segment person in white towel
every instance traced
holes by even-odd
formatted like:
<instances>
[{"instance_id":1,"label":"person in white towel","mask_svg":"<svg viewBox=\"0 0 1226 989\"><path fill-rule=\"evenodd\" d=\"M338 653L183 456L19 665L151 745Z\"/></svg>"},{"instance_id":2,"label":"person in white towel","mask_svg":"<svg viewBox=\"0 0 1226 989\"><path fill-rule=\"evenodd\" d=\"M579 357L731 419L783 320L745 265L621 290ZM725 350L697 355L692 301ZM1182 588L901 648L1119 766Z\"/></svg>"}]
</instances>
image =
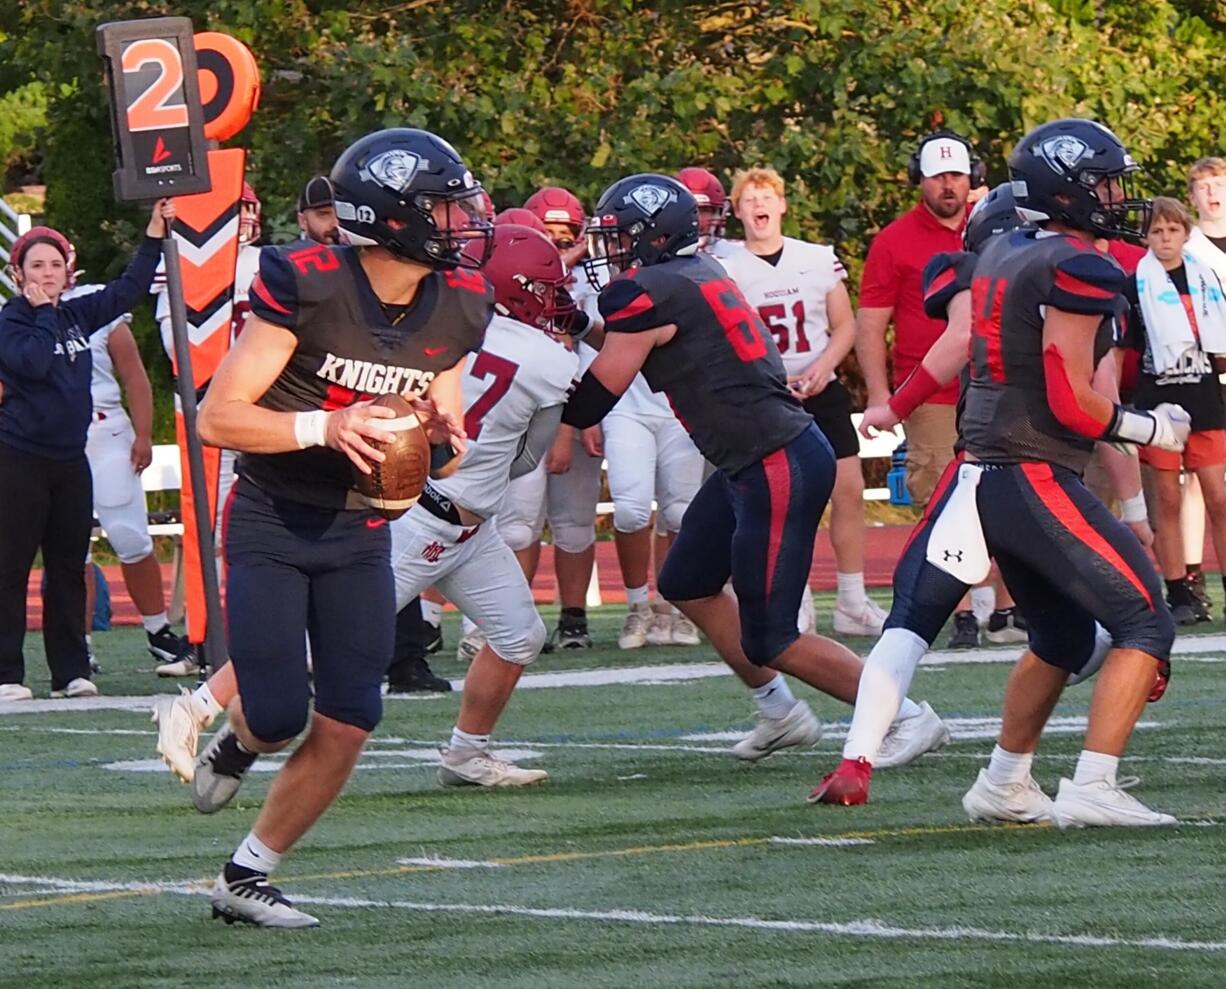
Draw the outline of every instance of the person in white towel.
<instances>
[{"instance_id":1,"label":"person in white towel","mask_svg":"<svg viewBox=\"0 0 1226 989\"><path fill-rule=\"evenodd\" d=\"M1152 409L1164 402L1181 405L1191 416L1191 432L1182 454L1142 446L1139 456L1152 469L1151 515L1155 524L1155 550L1164 577L1173 618L1179 626L1197 623L1197 604L1186 570L1181 525L1181 469L1198 477L1218 559L1226 559L1226 414L1218 372L1226 367L1226 332L1226 305L1220 280L1214 269L1188 248L1193 226L1189 212L1174 198L1156 197L1147 238L1149 248L1123 290L1131 306L1125 343L1143 354L1134 401L1137 408Z\"/></svg>"}]
</instances>

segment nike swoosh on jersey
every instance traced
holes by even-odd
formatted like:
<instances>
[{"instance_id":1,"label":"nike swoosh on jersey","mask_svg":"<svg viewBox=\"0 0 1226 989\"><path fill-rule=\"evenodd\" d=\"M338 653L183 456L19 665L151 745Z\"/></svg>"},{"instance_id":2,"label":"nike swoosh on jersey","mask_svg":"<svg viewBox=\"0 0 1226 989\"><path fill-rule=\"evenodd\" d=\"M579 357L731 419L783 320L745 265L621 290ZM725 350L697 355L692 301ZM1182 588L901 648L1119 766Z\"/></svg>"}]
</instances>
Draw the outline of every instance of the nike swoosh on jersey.
<instances>
[{"instance_id":1,"label":"nike swoosh on jersey","mask_svg":"<svg viewBox=\"0 0 1226 989\"><path fill-rule=\"evenodd\" d=\"M428 347L424 348L425 355L429 357L437 356L445 352L449 349L445 344L444 346L434 347Z\"/></svg>"},{"instance_id":2,"label":"nike swoosh on jersey","mask_svg":"<svg viewBox=\"0 0 1226 989\"><path fill-rule=\"evenodd\" d=\"M365 526L369 529L375 529L387 523L387 518L378 517L376 518L370 518L365 521Z\"/></svg>"}]
</instances>

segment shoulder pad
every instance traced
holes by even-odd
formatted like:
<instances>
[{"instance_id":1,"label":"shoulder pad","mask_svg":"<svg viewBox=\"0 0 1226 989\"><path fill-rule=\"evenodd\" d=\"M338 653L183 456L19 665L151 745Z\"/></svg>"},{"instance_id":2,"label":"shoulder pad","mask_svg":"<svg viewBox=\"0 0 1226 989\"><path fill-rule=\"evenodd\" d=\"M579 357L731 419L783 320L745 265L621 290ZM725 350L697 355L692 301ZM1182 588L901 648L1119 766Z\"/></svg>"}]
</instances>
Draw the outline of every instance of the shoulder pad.
<instances>
[{"instance_id":1,"label":"shoulder pad","mask_svg":"<svg viewBox=\"0 0 1226 989\"><path fill-rule=\"evenodd\" d=\"M639 332L659 326L665 321L659 316L655 302L640 279L619 277L602 289L599 298L599 310L605 324L605 332Z\"/></svg>"},{"instance_id":2,"label":"shoulder pad","mask_svg":"<svg viewBox=\"0 0 1226 989\"><path fill-rule=\"evenodd\" d=\"M924 311L929 318L945 320L947 316L948 305L957 294L970 288L977 257L969 252L945 252L933 256L925 267L922 276Z\"/></svg>"},{"instance_id":3,"label":"shoulder pad","mask_svg":"<svg viewBox=\"0 0 1226 989\"><path fill-rule=\"evenodd\" d=\"M259 318L276 325L292 328L296 325L298 316L298 291L293 265L288 257L293 245L283 247L267 247L260 252L259 270L250 287L249 300L253 314Z\"/></svg>"},{"instance_id":4,"label":"shoulder pad","mask_svg":"<svg viewBox=\"0 0 1226 989\"><path fill-rule=\"evenodd\" d=\"M1047 303L1057 309L1080 314L1112 315L1116 311L1118 298L1123 289L1125 277L1121 268L1113 259L1092 249L1088 249L1058 257L1054 266L1052 287Z\"/></svg>"}]
</instances>

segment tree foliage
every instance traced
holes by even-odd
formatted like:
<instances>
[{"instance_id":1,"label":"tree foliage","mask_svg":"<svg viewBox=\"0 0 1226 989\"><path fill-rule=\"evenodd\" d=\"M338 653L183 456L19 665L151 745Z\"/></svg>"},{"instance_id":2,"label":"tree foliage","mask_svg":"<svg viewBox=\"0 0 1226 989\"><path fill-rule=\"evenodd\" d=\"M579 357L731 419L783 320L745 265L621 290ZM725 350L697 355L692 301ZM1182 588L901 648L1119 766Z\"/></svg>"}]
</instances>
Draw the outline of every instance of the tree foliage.
<instances>
[{"instance_id":1,"label":"tree foliage","mask_svg":"<svg viewBox=\"0 0 1226 989\"><path fill-rule=\"evenodd\" d=\"M265 230L283 236L292 231L295 190L313 172L323 171L350 140L378 126L409 125L431 128L454 142L502 206L517 204L541 182L565 183L589 203L622 173L704 164L727 177L740 165L771 163L789 179L789 232L833 242L855 272L872 234L912 202L904 165L917 136L941 124L969 134L999 182L1009 148L1026 129L1056 115L1087 115L1112 125L1148 169L1149 192L1180 192L1191 160L1220 152L1226 24L1218 4L1204 0L939 0L669 0L546 0L530 3L447 0L249 0L27 0L0 10L0 90L40 82L54 94L41 140L50 219L73 233L91 270L113 273L139 230L133 212L115 207L110 195L111 141L93 29L102 21L173 13L190 16L197 28L227 31L251 45L263 70L263 102L252 125L236 139L251 150L251 176L265 203Z\"/></svg>"}]
</instances>

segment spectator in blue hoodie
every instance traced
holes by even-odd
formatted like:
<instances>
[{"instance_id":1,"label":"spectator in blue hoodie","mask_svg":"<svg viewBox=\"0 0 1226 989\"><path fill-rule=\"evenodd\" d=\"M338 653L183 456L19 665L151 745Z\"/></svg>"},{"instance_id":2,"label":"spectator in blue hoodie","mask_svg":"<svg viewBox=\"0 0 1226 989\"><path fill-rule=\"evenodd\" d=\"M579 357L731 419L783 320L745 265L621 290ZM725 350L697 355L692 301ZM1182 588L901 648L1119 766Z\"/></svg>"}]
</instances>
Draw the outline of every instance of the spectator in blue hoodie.
<instances>
[{"instance_id":1,"label":"spectator in blue hoodie","mask_svg":"<svg viewBox=\"0 0 1226 989\"><path fill-rule=\"evenodd\" d=\"M143 243L121 277L96 294L60 301L72 278L73 252L65 236L47 227L36 227L17 240L10 254L10 273L22 294L8 301L0 312L0 581L0 701L28 700L33 694L25 685L24 642L28 578L35 556L41 549L45 574L43 632L53 697L94 696L84 635L85 584L82 565L88 548L92 514L92 479L84 448L92 409L90 335L130 309L147 294L159 257L159 247L175 212L173 200L161 200L154 206Z\"/></svg>"}]
</instances>

